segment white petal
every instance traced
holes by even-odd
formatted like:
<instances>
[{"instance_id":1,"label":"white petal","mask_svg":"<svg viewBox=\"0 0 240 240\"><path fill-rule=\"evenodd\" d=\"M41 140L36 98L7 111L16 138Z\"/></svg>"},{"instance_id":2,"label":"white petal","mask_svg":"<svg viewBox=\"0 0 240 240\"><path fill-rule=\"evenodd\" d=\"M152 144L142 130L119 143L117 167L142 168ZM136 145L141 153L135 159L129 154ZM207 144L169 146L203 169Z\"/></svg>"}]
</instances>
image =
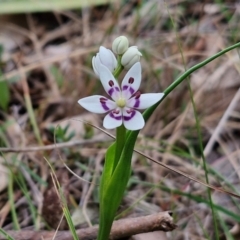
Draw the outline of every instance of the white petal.
<instances>
[{"instance_id":1,"label":"white petal","mask_svg":"<svg viewBox=\"0 0 240 240\"><path fill-rule=\"evenodd\" d=\"M101 64L99 56L98 55L100 54L98 54L92 58L92 66L94 71L97 76L99 76L99 67Z\"/></svg>"},{"instance_id":2,"label":"white petal","mask_svg":"<svg viewBox=\"0 0 240 240\"><path fill-rule=\"evenodd\" d=\"M125 76L122 82L121 86L124 98L127 99L128 99L139 89L141 82L141 64L138 62L132 66Z\"/></svg>"},{"instance_id":3,"label":"white petal","mask_svg":"<svg viewBox=\"0 0 240 240\"><path fill-rule=\"evenodd\" d=\"M101 46L99 50L99 55L101 63L107 67L112 73L114 69L115 69L117 65L117 61L115 56L112 51L102 46Z\"/></svg>"},{"instance_id":4,"label":"white petal","mask_svg":"<svg viewBox=\"0 0 240 240\"><path fill-rule=\"evenodd\" d=\"M159 101L160 100L161 100L164 95L164 93L150 93L148 94L141 94L139 98L134 97L128 100L127 105L128 107L138 109L145 109L153 105Z\"/></svg>"},{"instance_id":5,"label":"white petal","mask_svg":"<svg viewBox=\"0 0 240 240\"><path fill-rule=\"evenodd\" d=\"M123 111L123 122L126 129L133 130L138 130L143 128L145 124L145 122L143 118L141 113L133 109L128 108L124 108Z\"/></svg>"},{"instance_id":6,"label":"white petal","mask_svg":"<svg viewBox=\"0 0 240 240\"><path fill-rule=\"evenodd\" d=\"M115 108L116 108L116 103L110 100L103 96L99 95L93 95L95 96L91 96L84 98L80 99L78 102L82 107L91 112L96 113L105 113Z\"/></svg>"},{"instance_id":7,"label":"white petal","mask_svg":"<svg viewBox=\"0 0 240 240\"><path fill-rule=\"evenodd\" d=\"M119 85L118 83L112 74L109 70L108 68L103 65L101 65L100 64L99 69L100 80L104 88L108 95L112 97L112 99L116 100L120 95L121 94Z\"/></svg>"},{"instance_id":8,"label":"white petal","mask_svg":"<svg viewBox=\"0 0 240 240\"><path fill-rule=\"evenodd\" d=\"M122 125L122 112L120 108L117 108L115 109L106 115L103 122L103 126L107 129L113 129L118 127Z\"/></svg>"},{"instance_id":9,"label":"white petal","mask_svg":"<svg viewBox=\"0 0 240 240\"><path fill-rule=\"evenodd\" d=\"M125 69L130 69L135 63L140 61L140 57L142 56L141 52L139 52L137 46L131 46L133 47L129 47L125 53L123 55L121 60L121 64L123 65Z\"/></svg>"}]
</instances>

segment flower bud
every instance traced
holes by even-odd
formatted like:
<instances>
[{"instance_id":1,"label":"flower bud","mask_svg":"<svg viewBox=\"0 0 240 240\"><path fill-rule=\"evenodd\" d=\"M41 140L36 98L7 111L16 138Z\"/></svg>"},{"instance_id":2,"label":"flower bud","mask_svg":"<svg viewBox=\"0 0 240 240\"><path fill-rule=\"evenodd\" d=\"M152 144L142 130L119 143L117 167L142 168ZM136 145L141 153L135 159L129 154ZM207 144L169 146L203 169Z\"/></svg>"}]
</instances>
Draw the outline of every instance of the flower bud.
<instances>
[{"instance_id":1,"label":"flower bud","mask_svg":"<svg viewBox=\"0 0 240 240\"><path fill-rule=\"evenodd\" d=\"M127 38L124 36L119 36L121 37L117 37L113 42L112 47L113 52L116 54L122 55L123 54L126 52L129 46L129 42Z\"/></svg>"},{"instance_id":2,"label":"flower bud","mask_svg":"<svg viewBox=\"0 0 240 240\"><path fill-rule=\"evenodd\" d=\"M135 63L140 61L140 57L142 56L141 52L139 52L137 47L135 46L133 46L129 48L128 49L123 55L121 61L122 67L123 65L125 69L130 69Z\"/></svg>"},{"instance_id":3,"label":"flower bud","mask_svg":"<svg viewBox=\"0 0 240 240\"><path fill-rule=\"evenodd\" d=\"M101 64L105 66L112 72L113 72L117 65L117 61L116 58L111 50L104 48L106 47L101 46L99 49L99 51L96 56L95 55L92 59L92 63L93 69L96 75L99 76L99 67Z\"/></svg>"}]
</instances>

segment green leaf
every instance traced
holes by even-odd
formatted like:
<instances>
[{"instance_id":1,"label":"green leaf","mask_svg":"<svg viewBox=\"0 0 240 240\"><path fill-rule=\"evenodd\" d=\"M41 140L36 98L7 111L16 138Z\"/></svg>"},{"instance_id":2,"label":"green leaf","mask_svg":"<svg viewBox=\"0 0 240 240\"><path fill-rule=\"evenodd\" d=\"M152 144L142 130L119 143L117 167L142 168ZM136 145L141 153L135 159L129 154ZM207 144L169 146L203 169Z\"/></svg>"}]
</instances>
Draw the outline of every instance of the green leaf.
<instances>
[{"instance_id":1,"label":"green leaf","mask_svg":"<svg viewBox=\"0 0 240 240\"><path fill-rule=\"evenodd\" d=\"M5 238L6 236L6 240L14 240L12 237L7 234L8 233L3 230L5 229L0 228L0 234L1 232L0 237L1 237L1 233ZM0 238L0 239L1 239L2 238Z\"/></svg>"},{"instance_id":2,"label":"green leaf","mask_svg":"<svg viewBox=\"0 0 240 240\"><path fill-rule=\"evenodd\" d=\"M10 100L10 94L9 87L7 81L0 81L0 107L4 110L6 111Z\"/></svg>"},{"instance_id":3,"label":"green leaf","mask_svg":"<svg viewBox=\"0 0 240 240\"><path fill-rule=\"evenodd\" d=\"M113 0L87 0L89 1L73 0L69 1L63 0L33 0L35 1L29 0L0 0L0 12L1 14L12 13L19 13L36 12L40 12L58 10L74 9L74 8L78 9L82 7L87 7L93 5L107 4L108 3L112 1Z\"/></svg>"},{"instance_id":4,"label":"green leaf","mask_svg":"<svg viewBox=\"0 0 240 240\"><path fill-rule=\"evenodd\" d=\"M104 194L106 183L110 181L113 169L113 167L114 161L113 161L115 154L115 149L116 145L114 142L107 150L105 157L105 160L104 167L101 179L100 188L100 201L101 203L101 198Z\"/></svg>"},{"instance_id":5,"label":"green leaf","mask_svg":"<svg viewBox=\"0 0 240 240\"><path fill-rule=\"evenodd\" d=\"M133 150L135 144L136 138L128 137L125 144L120 158L116 167L113 172L115 147L115 143L111 145L106 154L106 159L104 167L104 171L102 177L100 189L100 227L98 236L98 240L104 240L108 238L115 215L123 196L130 176L131 170L131 161Z\"/></svg>"},{"instance_id":6,"label":"green leaf","mask_svg":"<svg viewBox=\"0 0 240 240\"><path fill-rule=\"evenodd\" d=\"M112 143L114 144L111 144L106 153L106 159L104 169L104 173L106 174L105 179L109 180L110 179L113 172L113 161L115 154L116 143Z\"/></svg>"},{"instance_id":7,"label":"green leaf","mask_svg":"<svg viewBox=\"0 0 240 240\"><path fill-rule=\"evenodd\" d=\"M108 209L104 207L106 206L107 208L107 204L105 201L104 197L107 193L108 195L106 187L108 182L111 181L111 177L113 169L114 163L115 151L116 143L113 143L107 150L105 157L105 162L100 184L100 227L98 237L98 239L105 239L100 237L100 231L102 236L103 235L106 234L108 237L108 231L110 231L112 222L113 220L108 223L105 219L108 214ZM110 229L109 227L110 225Z\"/></svg>"}]
</instances>

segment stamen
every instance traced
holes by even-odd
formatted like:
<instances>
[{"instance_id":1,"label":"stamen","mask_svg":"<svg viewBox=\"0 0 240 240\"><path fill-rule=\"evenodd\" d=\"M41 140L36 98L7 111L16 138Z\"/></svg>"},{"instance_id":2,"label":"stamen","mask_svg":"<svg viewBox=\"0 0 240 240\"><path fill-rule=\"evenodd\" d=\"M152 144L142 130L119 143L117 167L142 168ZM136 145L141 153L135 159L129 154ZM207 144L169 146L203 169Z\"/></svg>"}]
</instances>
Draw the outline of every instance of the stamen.
<instances>
[{"instance_id":1,"label":"stamen","mask_svg":"<svg viewBox=\"0 0 240 240\"><path fill-rule=\"evenodd\" d=\"M132 109L130 109L125 111L129 114L130 114L135 110Z\"/></svg>"},{"instance_id":2,"label":"stamen","mask_svg":"<svg viewBox=\"0 0 240 240\"><path fill-rule=\"evenodd\" d=\"M132 84L134 82L134 78L132 77L130 77L128 81L129 84Z\"/></svg>"},{"instance_id":3,"label":"stamen","mask_svg":"<svg viewBox=\"0 0 240 240\"><path fill-rule=\"evenodd\" d=\"M102 97L100 99L101 104L102 103L106 103L107 99Z\"/></svg>"},{"instance_id":4,"label":"stamen","mask_svg":"<svg viewBox=\"0 0 240 240\"><path fill-rule=\"evenodd\" d=\"M119 114L120 111L116 109L111 112L114 114Z\"/></svg>"},{"instance_id":5,"label":"stamen","mask_svg":"<svg viewBox=\"0 0 240 240\"><path fill-rule=\"evenodd\" d=\"M125 107L126 103L126 99L122 97L121 97L117 99L116 102L118 106L122 108Z\"/></svg>"},{"instance_id":6,"label":"stamen","mask_svg":"<svg viewBox=\"0 0 240 240\"><path fill-rule=\"evenodd\" d=\"M142 92L138 91L134 94L135 99L139 99L141 95L141 93Z\"/></svg>"},{"instance_id":7,"label":"stamen","mask_svg":"<svg viewBox=\"0 0 240 240\"><path fill-rule=\"evenodd\" d=\"M109 86L111 87L115 84L114 83L111 79L109 82Z\"/></svg>"}]
</instances>

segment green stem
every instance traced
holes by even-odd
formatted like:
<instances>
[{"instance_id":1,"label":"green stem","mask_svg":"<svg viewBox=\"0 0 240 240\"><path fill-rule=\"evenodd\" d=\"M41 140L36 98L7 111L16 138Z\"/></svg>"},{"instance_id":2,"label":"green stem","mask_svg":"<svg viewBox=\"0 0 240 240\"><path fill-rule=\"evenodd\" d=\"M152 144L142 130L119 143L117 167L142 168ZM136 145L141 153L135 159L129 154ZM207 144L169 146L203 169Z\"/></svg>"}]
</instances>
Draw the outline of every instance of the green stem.
<instances>
[{"instance_id":1,"label":"green stem","mask_svg":"<svg viewBox=\"0 0 240 240\"><path fill-rule=\"evenodd\" d=\"M199 119L197 113L196 106L194 100L193 93L191 88L189 76L187 78L187 82L190 94L191 101L193 108L195 118L196 122L196 126L198 135L198 139L201 152L201 155L204 167L205 177L207 184L209 184L208 175L208 170L206 164L206 160L203 152L203 148L201 131ZM219 240L218 228L217 215L215 210L213 206L213 202L210 188L207 188L207 192L210 203L210 208L211 206L213 220L214 226L215 236L216 240ZM173 27L176 33L176 37L178 44L179 49L181 54L182 60L184 64L185 69L186 71L186 65L184 56L181 45L181 41L177 32L176 26L174 21L169 11L169 10L167 6L167 10L172 22Z\"/></svg>"},{"instance_id":2,"label":"green stem","mask_svg":"<svg viewBox=\"0 0 240 240\"><path fill-rule=\"evenodd\" d=\"M202 160L203 162L203 166L205 175L206 183L209 184L208 171L208 169L205 156L203 147L201 129L199 119L197 113L197 111L193 96L193 93L190 84L189 80L188 79L188 84L190 95L191 100L193 108L196 124L198 139L201 155ZM210 207L212 211L213 221L214 225L215 237L216 240L219 240L218 226L217 215L212 198L211 193L211 189L209 188L207 188L207 192L210 204Z\"/></svg>"},{"instance_id":3,"label":"green stem","mask_svg":"<svg viewBox=\"0 0 240 240\"><path fill-rule=\"evenodd\" d=\"M170 86L165 89L164 94L165 94L163 98L157 103L151 107L144 111L143 116L146 122L150 117L151 115L154 111L167 95L171 92L184 80L192 73L204 66L215 59L228 52L238 47L240 47L240 42L237 43L227 48L208 58L200 63L195 65L185 72L173 82ZM130 133L131 132L127 133L130 134ZM134 132L131 133L134 134Z\"/></svg>"},{"instance_id":4,"label":"green stem","mask_svg":"<svg viewBox=\"0 0 240 240\"><path fill-rule=\"evenodd\" d=\"M114 171L117 165L119 160L122 153L123 148L126 140L126 127L125 129L124 125L122 125L116 129L116 143L115 154L113 166L113 171Z\"/></svg>"},{"instance_id":5,"label":"green stem","mask_svg":"<svg viewBox=\"0 0 240 240\"><path fill-rule=\"evenodd\" d=\"M121 64L121 61L122 55L118 55L117 58L117 68L115 69L113 74L115 78L118 78L120 74L124 68Z\"/></svg>"},{"instance_id":6,"label":"green stem","mask_svg":"<svg viewBox=\"0 0 240 240\"><path fill-rule=\"evenodd\" d=\"M40 134L40 133L36 120L32 105L32 104L29 94L24 94L25 101L28 114L29 114L30 121L33 128L33 131L37 140L40 145L43 145L42 140Z\"/></svg>"},{"instance_id":7,"label":"green stem","mask_svg":"<svg viewBox=\"0 0 240 240\"><path fill-rule=\"evenodd\" d=\"M13 172L9 173L9 178L8 193L9 199L11 210L12 217L13 221L13 225L15 230L20 230L20 227L18 221L16 210L14 202L14 198L13 185L13 173L11 173Z\"/></svg>"},{"instance_id":8,"label":"green stem","mask_svg":"<svg viewBox=\"0 0 240 240\"><path fill-rule=\"evenodd\" d=\"M63 10L72 9L80 9L83 7L89 7L93 5L91 4L98 5L103 4L107 4L111 1L107 0L88 1L74 0L69 1L61 0L53 0L50 2L46 0L36 1L23 0L19 1L1 1L0 15L1 14L22 13L43 12L50 11L53 9Z\"/></svg>"},{"instance_id":9,"label":"green stem","mask_svg":"<svg viewBox=\"0 0 240 240\"><path fill-rule=\"evenodd\" d=\"M199 69L200 68L204 66L215 59L228 52L231 50L236 49L234 48L240 47L240 42L237 43L225 49L210 57L198 64L192 67L183 74L178 78L164 91L165 95L164 97L165 97L174 89L185 79L192 73Z\"/></svg>"},{"instance_id":10,"label":"green stem","mask_svg":"<svg viewBox=\"0 0 240 240\"><path fill-rule=\"evenodd\" d=\"M118 65L114 72L114 74L113 74L115 78L119 78L118 77L122 71L124 69L122 65L120 65L122 64Z\"/></svg>"}]
</instances>

